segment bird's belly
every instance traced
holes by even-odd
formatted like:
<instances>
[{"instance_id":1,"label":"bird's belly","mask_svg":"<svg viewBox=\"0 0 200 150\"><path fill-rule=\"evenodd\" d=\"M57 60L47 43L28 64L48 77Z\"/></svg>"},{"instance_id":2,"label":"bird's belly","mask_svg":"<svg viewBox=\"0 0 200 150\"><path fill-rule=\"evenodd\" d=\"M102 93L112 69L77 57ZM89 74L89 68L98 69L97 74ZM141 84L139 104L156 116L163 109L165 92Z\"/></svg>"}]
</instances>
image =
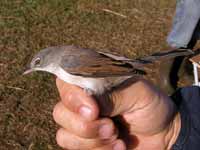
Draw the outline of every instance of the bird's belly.
<instances>
[{"instance_id":1,"label":"bird's belly","mask_svg":"<svg viewBox=\"0 0 200 150\"><path fill-rule=\"evenodd\" d=\"M89 90L93 92L93 94L98 95L103 94L106 90L110 90L111 88L116 86L121 83L127 79L131 77L132 76L115 77L96 78L89 78L80 76L76 76L68 73L64 70L61 68L57 68L57 70L54 74L61 79L66 82L72 84L76 85L87 90Z\"/></svg>"},{"instance_id":2,"label":"bird's belly","mask_svg":"<svg viewBox=\"0 0 200 150\"><path fill-rule=\"evenodd\" d=\"M109 89L108 85L109 87L107 80L104 78L90 78L79 76L72 75L68 73L64 70L61 68L57 68L57 69L54 74L58 77L64 81L68 83L73 84L85 89L90 90L96 94L102 94L108 87Z\"/></svg>"}]
</instances>

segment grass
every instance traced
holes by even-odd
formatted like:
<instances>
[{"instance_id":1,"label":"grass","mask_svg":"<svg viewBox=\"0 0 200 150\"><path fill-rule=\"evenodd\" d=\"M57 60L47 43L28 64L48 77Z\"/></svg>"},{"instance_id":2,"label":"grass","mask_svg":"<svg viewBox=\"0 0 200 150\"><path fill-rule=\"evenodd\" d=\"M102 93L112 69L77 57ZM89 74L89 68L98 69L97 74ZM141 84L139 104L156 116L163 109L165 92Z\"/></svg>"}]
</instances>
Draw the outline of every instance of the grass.
<instances>
[{"instance_id":1,"label":"grass","mask_svg":"<svg viewBox=\"0 0 200 150\"><path fill-rule=\"evenodd\" d=\"M38 51L43 48L56 45L66 45L70 44L79 45L83 47L92 48L105 51L114 52L132 58L146 55L152 52L159 51L168 47L165 41L166 36L170 29L175 6L175 2L171 0L155 0L151 1L145 0L117 0L115 1L107 0L22 0L1 0L0 3L0 93L0 150L21 150L25 149L32 150L49 150L58 148L55 141L55 134L57 127L53 120L51 115L53 107L59 98L55 85L55 78L45 73L34 73L29 76L23 76L21 75L31 57ZM107 12L103 11L104 8L127 16L126 18Z\"/></svg>"}]
</instances>

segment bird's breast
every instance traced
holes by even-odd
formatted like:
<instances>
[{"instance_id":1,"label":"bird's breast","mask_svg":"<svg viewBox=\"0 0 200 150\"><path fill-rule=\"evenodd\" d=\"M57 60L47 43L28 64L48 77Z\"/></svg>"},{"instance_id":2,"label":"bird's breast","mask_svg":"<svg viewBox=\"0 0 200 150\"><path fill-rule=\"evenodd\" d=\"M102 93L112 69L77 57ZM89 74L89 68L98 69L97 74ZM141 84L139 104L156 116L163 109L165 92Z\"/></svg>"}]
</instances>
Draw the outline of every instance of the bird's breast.
<instances>
[{"instance_id":1,"label":"bird's breast","mask_svg":"<svg viewBox=\"0 0 200 150\"><path fill-rule=\"evenodd\" d=\"M129 76L125 77L115 77L97 78L85 77L73 75L68 73L63 69L60 67L59 66L55 74L56 74L57 78L58 77L64 81L68 83L76 85L84 89L85 89L89 90L93 92L93 94L98 95L102 94L107 90L108 90L114 86L115 86L121 83L128 78L130 78Z\"/></svg>"}]
</instances>

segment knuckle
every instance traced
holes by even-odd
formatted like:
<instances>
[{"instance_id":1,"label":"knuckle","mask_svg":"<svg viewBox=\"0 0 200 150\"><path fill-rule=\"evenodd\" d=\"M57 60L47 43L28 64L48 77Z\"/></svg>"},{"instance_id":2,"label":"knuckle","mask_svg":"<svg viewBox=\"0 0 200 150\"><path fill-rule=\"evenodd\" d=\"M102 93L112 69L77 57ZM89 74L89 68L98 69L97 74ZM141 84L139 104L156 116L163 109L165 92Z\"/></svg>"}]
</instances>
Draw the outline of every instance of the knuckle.
<instances>
[{"instance_id":1,"label":"knuckle","mask_svg":"<svg viewBox=\"0 0 200 150\"><path fill-rule=\"evenodd\" d=\"M73 94L74 96L73 91L71 88L69 89L65 92L63 97L64 99L63 100L67 102L74 100L73 99Z\"/></svg>"},{"instance_id":2,"label":"knuckle","mask_svg":"<svg viewBox=\"0 0 200 150\"><path fill-rule=\"evenodd\" d=\"M64 130L62 128L58 130L56 134L56 141L58 145L64 148L67 148L65 144L66 142L64 136L67 136L64 134Z\"/></svg>"},{"instance_id":3,"label":"knuckle","mask_svg":"<svg viewBox=\"0 0 200 150\"><path fill-rule=\"evenodd\" d=\"M62 92L62 99L65 103L66 104L70 104L68 103L73 102L74 97L75 93L74 94L74 90L72 87Z\"/></svg>"},{"instance_id":4,"label":"knuckle","mask_svg":"<svg viewBox=\"0 0 200 150\"><path fill-rule=\"evenodd\" d=\"M63 84L62 80L61 80L58 78L56 78L56 86L60 89L61 89Z\"/></svg>"},{"instance_id":5,"label":"knuckle","mask_svg":"<svg viewBox=\"0 0 200 150\"><path fill-rule=\"evenodd\" d=\"M80 139L75 137L73 135L67 134L69 133L62 128L58 130L56 136L56 141L59 146L65 149L79 149L81 148L82 150L82 146L83 148L85 143L87 148L88 150L88 145L86 143L80 141Z\"/></svg>"},{"instance_id":6,"label":"knuckle","mask_svg":"<svg viewBox=\"0 0 200 150\"><path fill-rule=\"evenodd\" d=\"M57 122L57 121L60 117L62 113L62 107L61 106L62 104L60 102L58 103L54 106L53 113L53 117L56 122Z\"/></svg>"},{"instance_id":7,"label":"knuckle","mask_svg":"<svg viewBox=\"0 0 200 150\"><path fill-rule=\"evenodd\" d=\"M83 135L88 135L91 130L91 128L89 124L85 122L81 122L79 128L79 132Z\"/></svg>"}]
</instances>

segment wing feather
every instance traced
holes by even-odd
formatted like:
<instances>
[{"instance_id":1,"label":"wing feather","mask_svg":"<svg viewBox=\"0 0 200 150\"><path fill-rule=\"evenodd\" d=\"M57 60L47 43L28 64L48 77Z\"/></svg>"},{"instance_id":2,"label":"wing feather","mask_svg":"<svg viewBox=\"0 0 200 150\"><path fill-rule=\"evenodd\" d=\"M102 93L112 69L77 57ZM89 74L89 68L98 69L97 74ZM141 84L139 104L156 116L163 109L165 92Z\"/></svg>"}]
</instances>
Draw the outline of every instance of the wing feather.
<instances>
[{"instance_id":1,"label":"wing feather","mask_svg":"<svg viewBox=\"0 0 200 150\"><path fill-rule=\"evenodd\" d=\"M191 50L185 49L180 49L167 51L163 51L156 53L153 54L149 56L137 59L134 60L102 52L98 52L90 49L84 49L75 47L71 47L70 52L66 49L66 50L62 57L60 66L67 72L74 75L78 75L88 77L102 77L123 76L127 76L137 74L146 74L144 70L145 65L147 67L152 64L156 63L156 62L174 58L180 56L189 55L193 53Z\"/></svg>"},{"instance_id":2,"label":"wing feather","mask_svg":"<svg viewBox=\"0 0 200 150\"><path fill-rule=\"evenodd\" d=\"M73 53L74 54L67 54L67 53L62 56L61 64L60 64L63 69L69 73L74 75L78 75L88 77L102 77L121 76L127 76L136 74L140 73L140 74L144 73L143 71L138 68L135 68L130 64L120 60L115 60L115 59L105 55L89 49L83 49L79 50L75 49Z\"/></svg>"}]
</instances>

